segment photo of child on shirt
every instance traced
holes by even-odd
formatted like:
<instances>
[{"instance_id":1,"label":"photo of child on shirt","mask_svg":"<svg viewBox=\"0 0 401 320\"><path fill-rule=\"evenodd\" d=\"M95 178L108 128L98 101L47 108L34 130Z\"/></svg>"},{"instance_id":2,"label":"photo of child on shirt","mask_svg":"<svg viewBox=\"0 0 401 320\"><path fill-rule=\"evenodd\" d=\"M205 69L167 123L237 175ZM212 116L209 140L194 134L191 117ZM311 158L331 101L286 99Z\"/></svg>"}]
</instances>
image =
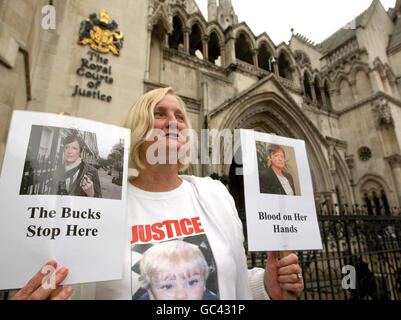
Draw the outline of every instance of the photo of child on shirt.
<instances>
[{"instance_id":1,"label":"photo of child on shirt","mask_svg":"<svg viewBox=\"0 0 401 320\"><path fill-rule=\"evenodd\" d=\"M146 251L143 256L140 265L141 274L140 279L142 287L147 291L138 300L219 300L218 296L206 288L206 284L209 274L209 267L204 256L198 246L181 240L172 240L155 245Z\"/></svg>"}]
</instances>

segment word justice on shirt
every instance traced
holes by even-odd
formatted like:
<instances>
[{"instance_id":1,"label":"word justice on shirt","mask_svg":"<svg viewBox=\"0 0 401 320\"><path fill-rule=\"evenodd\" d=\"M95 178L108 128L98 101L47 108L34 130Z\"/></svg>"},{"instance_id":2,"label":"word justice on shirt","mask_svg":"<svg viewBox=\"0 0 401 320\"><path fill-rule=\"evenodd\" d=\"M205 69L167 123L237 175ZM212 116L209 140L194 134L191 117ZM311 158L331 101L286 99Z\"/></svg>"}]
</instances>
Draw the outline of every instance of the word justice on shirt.
<instances>
[{"instance_id":1,"label":"word justice on shirt","mask_svg":"<svg viewBox=\"0 0 401 320\"><path fill-rule=\"evenodd\" d=\"M199 216L192 218L186 218L179 220L168 220L152 224L142 225L136 225L132 226L132 239L131 244L134 244L138 242L144 243L152 241L163 241L161 240L185 236L189 236L195 234L204 233L204 230L201 224Z\"/></svg>"}]
</instances>

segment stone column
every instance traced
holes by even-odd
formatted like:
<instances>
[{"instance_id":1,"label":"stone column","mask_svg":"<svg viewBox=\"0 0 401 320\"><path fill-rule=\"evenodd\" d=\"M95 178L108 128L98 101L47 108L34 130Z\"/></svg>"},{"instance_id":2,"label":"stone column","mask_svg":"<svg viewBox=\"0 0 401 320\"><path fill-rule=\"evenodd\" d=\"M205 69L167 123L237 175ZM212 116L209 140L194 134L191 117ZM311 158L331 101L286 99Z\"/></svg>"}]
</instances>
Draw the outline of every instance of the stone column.
<instances>
[{"instance_id":1,"label":"stone column","mask_svg":"<svg viewBox=\"0 0 401 320\"><path fill-rule=\"evenodd\" d=\"M189 28L185 28L183 32L184 36L184 48L185 52L189 54L190 52L190 30Z\"/></svg>"},{"instance_id":2,"label":"stone column","mask_svg":"<svg viewBox=\"0 0 401 320\"><path fill-rule=\"evenodd\" d=\"M236 63L235 48L235 39L233 35L233 29L231 26L226 29L225 34L226 32L226 40L224 54L225 52L224 61L224 67L228 67L231 65L235 65Z\"/></svg>"},{"instance_id":3,"label":"stone column","mask_svg":"<svg viewBox=\"0 0 401 320\"><path fill-rule=\"evenodd\" d=\"M376 70L372 70L374 71L370 73L370 80L373 92L381 91L385 91L383 83L383 80L379 73L377 69Z\"/></svg>"},{"instance_id":4,"label":"stone column","mask_svg":"<svg viewBox=\"0 0 401 320\"><path fill-rule=\"evenodd\" d=\"M314 102L316 105L317 101L317 98L315 88L313 83L309 83L311 90L313 104Z\"/></svg>"},{"instance_id":5,"label":"stone column","mask_svg":"<svg viewBox=\"0 0 401 320\"><path fill-rule=\"evenodd\" d=\"M385 158L385 159L389 164L391 168L396 189L397 193L398 202L398 206L401 206L401 155L399 154L395 154L393 155Z\"/></svg>"},{"instance_id":6,"label":"stone column","mask_svg":"<svg viewBox=\"0 0 401 320\"><path fill-rule=\"evenodd\" d=\"M253 65L257 68L259 67L258 60L258 49L254 49L252 50L253 56Z\"/></svg>"},{"instance_id":7,"label":"stone column","mask_svg":"<svg viewBox=\"0 0 401 320\"><path fill-rule=\"evenodd\" d=\"M220 51L221 63L221 67L224 67L225 69L226 65L225 48L225 43L223 42L219 45Z\"/></svg>"},{"instance_id":8,"label":"stone column","mask_svg":"<svg viewBox=\"0 0 401 320\"><path fill-rule=\"evenodd\" d=\"M274 69L274 72L277 77L279 77L279 69L277 61L278 61L277 59L276 61L273 65Z\"/></svg>"},{"instance_id":9,"label":"stone column","mask_svg":"<svg viewBox=\"0 0 401 320\"><path fill-rule=\"evenodd\" d=\"M335 214L334 209L333 193L331 192L325 192L323 193L325 201L328 214L333 215Z\"/></svg>"},{"instance_id":10,"label":"stone column","mask_svg":"<svg viewBox=\"0 0 401 320\"><path fill-rule=\"evenodd\" d=\"M325 107L327 104L326 94L325 93L324 86L322 87L320 87L320 91L322 102L322 103Z\"/></svg>"},{"instance_id":11,"label":"stone column","mask_svg":"<svg viewBox=\"0 0 401 320\"><path fill-rule=\"evenodd\" d=\"M208 51L208 42L209 40L207 36L205 36L202 38L203 50L203 54L204 60L209 60Z\"/></svg>"},{"instance_id":12,"label":"stone column","mask_svg":"<svg viewBox=\"0 0 401 320\"><path fill-rule=\"evenodd\" d=\"M356 87L356 81L354 80L352 81L350 81L351 90L353 95L353 104L355 103L359 100L358 97L358 93Z\"/></svg>"},{"instance_id":13,"label":"stone column","mask_svg":"<svg viewBox=\"0 0 401 320\"><path fill-rule=\"evenodd\" d=\"M304 84L304 80L302 76L300 79L300 84L303 94L303 96L306 96L306 89Z\"/></svg>"},{"instance_id":14,"label":"stone column","mask_svg":"<svg viewBox=\"0 0 401 320\"><path fill-rule=\"evenodd\" d=\"M144 75L145 80L149 80L150 68L150 54L152 33L153 27L152 25L148 25L147 35L147 39L146 56L145 75L145 77Z\"/></svg>"},{"instance_id":15,"label":"stone column","mask_svg":"<svg viewBox=\"0 0 401 320\"><path fill-rule=\"evenodd\" d=\"M352 198L353 196L352 202L355 204L357 198L356 197L355 187L354 178L354 172L355 162L354 155L350 155L346 154L345 156L345 160L347 165L350 172L351 179L350 180L350 184L352 192Z\"/></svg>"}]
</instances>

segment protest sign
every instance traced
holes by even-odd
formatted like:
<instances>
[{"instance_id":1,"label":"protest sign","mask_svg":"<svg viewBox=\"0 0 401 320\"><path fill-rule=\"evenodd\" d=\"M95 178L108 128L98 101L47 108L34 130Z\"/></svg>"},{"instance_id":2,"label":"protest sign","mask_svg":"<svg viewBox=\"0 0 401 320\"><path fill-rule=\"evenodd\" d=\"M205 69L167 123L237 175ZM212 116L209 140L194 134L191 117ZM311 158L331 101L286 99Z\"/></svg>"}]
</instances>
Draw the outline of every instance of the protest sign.
<instances>
[{"instance_id":1,"label":"protest sign","mask_svg":"<svg viewBox=\"0 0 401 320\"><path fill-rule=\"evenodd\" d=\"M322 249L320 233L317 218L311 178L304 141L298 140L247 130L241 130L241 140L243 167L246 217L249 251L281 251Z\"/></svg>"},{"instance_id":2,"label":"protest sign","mask_svg":"<svg viewBox=\"0 0 401 320\"><path fill-rule=\"evenodd\" d=\"M125 232L126 198L130 130L115 126L69 116L34 112L14 111L10 127L0 183L0 243L0 289L21 288L48 260L56 260L59 266L67 266L70 273L63 284L70 284L120 279L122 275Z\"/></svg>"}]
</instances>

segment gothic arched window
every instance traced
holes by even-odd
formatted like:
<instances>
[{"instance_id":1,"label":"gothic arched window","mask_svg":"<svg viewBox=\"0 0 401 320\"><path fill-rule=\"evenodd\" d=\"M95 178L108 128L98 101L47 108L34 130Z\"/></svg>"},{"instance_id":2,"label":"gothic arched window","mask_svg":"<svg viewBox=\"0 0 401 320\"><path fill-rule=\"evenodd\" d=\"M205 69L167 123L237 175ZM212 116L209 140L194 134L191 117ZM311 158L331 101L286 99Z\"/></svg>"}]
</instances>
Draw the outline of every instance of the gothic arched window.
<instances>
[{"instance_id":1,"label":"gothic arched window","mask_svg":"<svg viewBox=\"0 0 401 320\"><path fill-rule=\"evenodd\" d=\"M274 72L273 67L273 66L270 61L272 55L269 51L267 47L266 43L262 43L262 44L259 49L258 55L258 59L259 67L265 70L270 72Z\"/></svg>"},{"instance_id":2,"label":"gothic arched window","mask_svg":"<svg viewBox=\"0 0 401 320\"><path fill-rule=\"evenodd\" d=\"M305 93L305 96L311 100L312 100L311 82L309 76L307 72L305 72L303 81Z\"/></svg>"},{"instance_id":3,"label":"gothic arched window","mask_svg":"<svg viewBox=\"0 0 401 320\"><path fill-rule=\"evenodd\" d=\"M328 83L326 79L324 86L324 92L326 99L326 105L328 108L329 109L333 108L332 107L331 101L330 88Z\"/></svg>"},{"instance_id":4,"label":"gothic arched window","mask_svg":"<svg viewBox=\"0 0 401 320\"><path fill-rule=\"evenodd\" d=\"M216 33L217 32L212 32L210 36L209 42L208 45L208 60L213 63L217 63L216 62L221 55L221 53L219 43L219 39Z\"/></svg>"},{"instance_id":5,"label":"gothic arched window","mask_svg":"<svg viewBox=\"0 0 401 320\"><path fill-rule=\"evenodd\" d=\"M169 37L169 47L173 49L178 50L178 49L181 44L183 49L184 44L183 25L183 24L178 16L173 17L173 32Z\"/></svg>"},{"instance_id":6,"label":"gothic arched window","mask_svg":"<svg viewBox=\"0 0 401 320\"><path fill-rule=\"evenodd\" d=\"M253 57L249 40L247 38L244 33L241 33L237 40L236 41L235 46L235 50L236 58L250 64L253 64Z\"/></svg>"},{"instance_id":7,"label":"gothic arched window","mask_svg":"<svg viewBox=\"0 0 401 320\"><path fill-rule=\"evenodd\" d=\"M280 77L288 79L288 80L292 80L292 76L290 59L287 56L283 51L279 56L278 61L279 73Z\"/></svg>"},{"instance_id":8,"label":"gothic arched window","mask_svg":"<svg viewBox=\"0 0 401 320\"><path fill-rule=\"evenodd\" d=\"M388 217L389 216L391 215L390 208L386 194L384 190L382 190L380 191L381 199L385 213Z\"/></svg>"},{"instance_id":9,"label":"gothic arched window","mask_svg":"<svg viewBox=\"0 0 401 320\"><path fill-rule=\"evenodd\" d=\"M320 84L317 78L315 78L314 85L315 92L318 105L322 106L323 105L321 89L320 88Z\"/></svg>"},{"instance_id":10,"label":"gothic arched window","mask_svg":"<svg viewBox=\"0 0 401 320\"><path fill-rule=\"evenodd\" d=\"M190 54L195 56L195 54L198 49L202 56L203 58L203 51L202 36L201 31L198 25L196 24L194 24L191 30L190 39Z\"/></svg>"}]
</instances>

